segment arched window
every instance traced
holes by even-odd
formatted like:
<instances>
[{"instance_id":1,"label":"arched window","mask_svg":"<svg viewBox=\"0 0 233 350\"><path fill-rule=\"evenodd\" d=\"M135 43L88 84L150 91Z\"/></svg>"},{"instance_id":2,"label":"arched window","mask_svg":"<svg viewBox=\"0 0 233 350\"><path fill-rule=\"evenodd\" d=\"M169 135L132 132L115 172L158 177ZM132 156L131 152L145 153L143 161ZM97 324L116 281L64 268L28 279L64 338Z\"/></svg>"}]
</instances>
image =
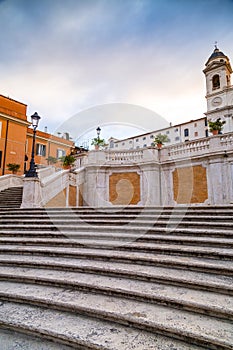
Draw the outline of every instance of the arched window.
<instances>
[{"instance_id":1,"label":"arched window","mask_svg":"<svg viewBox=\"0 0 233 350\"><path fill-rule=\"evenodd\" d=\"M114 148L114 141L112 139L110 142L110 148Z\"/></svg>"},{"instance_id":2,"label":"arched window","mask_svg":"<svg viewBox=\"0 0 233 350\"><path fill-rule=\"evenodd\" d=\"M219 75L214 75L212 79L212 86L213 90L220 88L220 82Z\"/></svg>"}]
</instances>

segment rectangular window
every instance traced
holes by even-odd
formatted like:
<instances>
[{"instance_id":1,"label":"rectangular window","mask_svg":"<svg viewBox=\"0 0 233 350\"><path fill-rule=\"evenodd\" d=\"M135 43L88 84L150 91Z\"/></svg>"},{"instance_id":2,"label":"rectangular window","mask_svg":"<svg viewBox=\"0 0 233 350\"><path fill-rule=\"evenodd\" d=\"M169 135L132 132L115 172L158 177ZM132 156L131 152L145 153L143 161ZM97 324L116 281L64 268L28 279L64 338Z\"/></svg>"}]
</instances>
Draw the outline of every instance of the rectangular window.
<instances>
[{"instance_id":1,"label":"rectangular window","mask_svg":"<svg viewBox=\"0 0 233 350\"><path fill-rule=\"evenodd\" d=\"M184 129L184 136L187 137L189 136L189 129Z\"/></svg>"},{"instance_id":2,"label":"rectangular window","mask_svg":"<svg viewBox=\"0 0 233 350\"><path fill-rule=\"evenodd\" d=\"M198 137L198 132L195 132L194 135L196 137Z\"/></svg>"},{"instance_id":3,"label":"rectangular window","mask_svg":"<svg viewBox=\"0 0 233 350\"><path fill-rule=\"evenodd\" d=\"M180 139L179 135L178 137L175 137L175 141L179 141Z\"/></svg>"},{"instance_id":4,"label":"rectangular window","mask_svg":"<svg viewBox=\"0 0 233 350\"><path fill-rule=\"evenodd\" d=\"M208 134L208 130L205 130L205 134L207 138L209 135Z\"/></svg>"},{"instance_id":5,"label":"rectangular window","mask_svg":"<svg viewBox=\"0 0 233 350\"><path fill-rule=\"evenodd\" d=\"M139 142L139 139L137 137L136 142Z\"/></svg>"},{"instance_id":6,"label":"rectangular window","mask_svg":"<svg viewBox=\"0 0 233 350\"><path fill-rule=\"evenodd\" d=\"M130 139L129 144L132 144L132 140L131 141Z\"/></svg>"},{"instance_id":7,"label":"rectangular window","mask_svg":"<svg viewBox=\"0 0 233 350\"><path fill-rule=\"evenodd\" d=\"M40 144L36 144L36 155L45 156L46 156L46 145Z\"/></svg>"},{"instance_id":8,"label":"rectangular window","mask_svg":"<svg viewBox=\"0 0 233 350\"><path fill-rule=\"evenodd\" d=\"M143 140L146 140L146 137L143 137Z\"/></svg>"},{"instance_id":9,"label":"rectangular window","mask_svg":"<svg viewBox=\"0 0 233 350\"><path fill-rule=\"evenodd\" d=\"M197 123L194 123L194 127L197 127Z\"/></svg>"},{"instance_id":10,"label":"rectangular window","mask_svg":"<svg viewBox=\"0 0 233 350\"><path fill-rule=\"evenodd\" d=\"M150 138L153 139L154 137L154 135L150 135Z\"/></svg>"},{"instance_id":11,"label":"rectangular window","mask_svg":"<svg viewBox=\"0 0 233 350\"><path fill-rule=\"evenodd\" d=\"M169 134L171 132L167 131L166 130L166 134Z\"/></svg>"},{"instance_id":12,"label":"rectangular window","mask_svg":"<svg viewBox=\"0 0 233 350\"><path fill-rule=\"evenodd\" d=\"M66 151L62 149L57 149L57 158L60 158L65 156L66 155Z\"/></svg>"}]
</instances>

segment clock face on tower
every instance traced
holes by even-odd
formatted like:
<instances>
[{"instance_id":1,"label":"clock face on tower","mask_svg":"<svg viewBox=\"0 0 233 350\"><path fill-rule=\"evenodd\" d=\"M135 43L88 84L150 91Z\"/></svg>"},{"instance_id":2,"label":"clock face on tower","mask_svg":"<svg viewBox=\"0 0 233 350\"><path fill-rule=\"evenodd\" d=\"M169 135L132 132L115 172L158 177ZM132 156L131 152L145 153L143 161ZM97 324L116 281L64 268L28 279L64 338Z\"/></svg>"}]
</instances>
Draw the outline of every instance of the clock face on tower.
<instances>
[{"instance_id":1,"label":"clock face on tower","mask_svg":"<svg viewBox=\"0 0 233 350\"><path fill-rule=\"evenodd\" d=\"M211 101L213 102L211 102L213 106L217 106L221 105L222 101L222 98L220 97L216 97Z\"/></svg>"}]
</instances>

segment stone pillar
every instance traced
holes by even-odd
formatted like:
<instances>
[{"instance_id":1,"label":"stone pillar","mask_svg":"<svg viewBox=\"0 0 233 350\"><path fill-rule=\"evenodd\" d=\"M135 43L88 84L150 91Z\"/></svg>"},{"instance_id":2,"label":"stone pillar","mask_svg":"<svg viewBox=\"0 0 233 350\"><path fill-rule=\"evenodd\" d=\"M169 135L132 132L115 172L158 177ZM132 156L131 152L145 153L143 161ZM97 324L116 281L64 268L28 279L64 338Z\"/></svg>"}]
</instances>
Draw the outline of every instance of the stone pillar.
<instances>
[{"instance_id":1,"label":"stone pillar","mask_svg":"<svg viewBox=\"0 0 233 350\"><path fill-rule=\"evenodd\" d=\"M161 196L160 189L160 175L159 170L160 172L159 165L157 164L153 163L145 166L141 166L142 174L141 198L142 204L142 205L147 206L159 206L160 204L160 194Z\"/></svg>"},{"instance_id":2,"label":"stone pillar","mask_svg":"<svg viewBox=\"0 0 233 350\"><path fill-rule=\"evenodd\" d=\"M39 178L32 178L28 177L28 178L25 177L23 181L23 196L22 201L21 208L38 208L42 207L42 200L41 193L40 182Z\"/></svg>"},{"instance_id":3,"label":"stone pillar","mask_svg":"<svg viewBox=\"0 0 233 350\"><path fill-rule=\"evenodd\" d=\"M224 203L223 192L223 183L222 164L221 160L219 158L215 159L211 159L209 162L208 171L208 193L211 205L219 205Z\"/></svg>"}]
</instances>

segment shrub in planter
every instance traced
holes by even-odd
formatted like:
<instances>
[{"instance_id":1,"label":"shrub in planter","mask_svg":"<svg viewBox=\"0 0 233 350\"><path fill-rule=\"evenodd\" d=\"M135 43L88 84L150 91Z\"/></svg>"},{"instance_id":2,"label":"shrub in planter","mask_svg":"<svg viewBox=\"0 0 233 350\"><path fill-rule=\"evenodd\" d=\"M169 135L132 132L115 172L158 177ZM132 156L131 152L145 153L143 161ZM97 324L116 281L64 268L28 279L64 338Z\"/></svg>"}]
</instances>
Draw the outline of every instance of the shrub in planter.
<instances>
[{"instance_id":1,"label":"shrub in planter","mask_svg":"<svg viewBox=\"0 0 233 350\"><path fill-rule=\"evenodd\" d=\"M8 165L7 163L8 170L13 172L12 173L12 174L16 174L20 167L20 164L13 163L9 163Z\"/></svg>"}]
</instances>

